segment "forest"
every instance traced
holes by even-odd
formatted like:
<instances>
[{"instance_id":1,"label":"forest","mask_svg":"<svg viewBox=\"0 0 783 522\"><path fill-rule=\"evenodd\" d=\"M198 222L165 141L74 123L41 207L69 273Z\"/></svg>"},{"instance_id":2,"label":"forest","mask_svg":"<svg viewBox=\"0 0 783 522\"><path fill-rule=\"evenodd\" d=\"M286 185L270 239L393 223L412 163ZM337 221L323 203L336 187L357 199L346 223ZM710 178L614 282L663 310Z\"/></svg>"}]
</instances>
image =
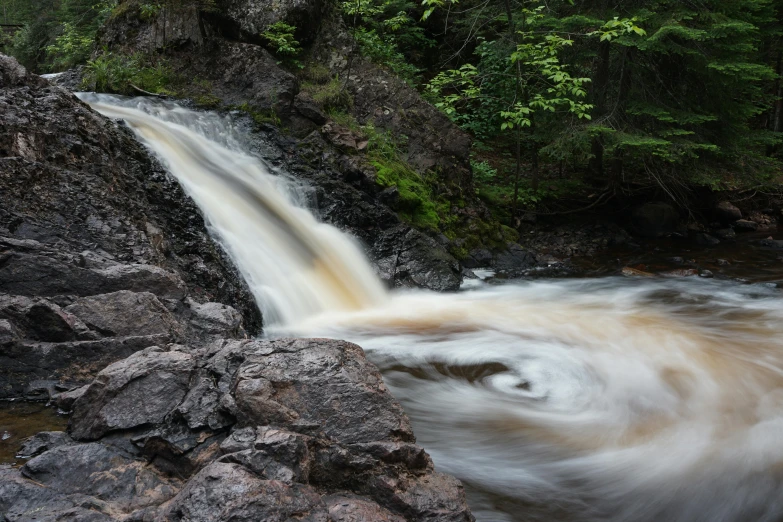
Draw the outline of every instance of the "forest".
<instances>
[{"instance_id":1,"label":"forest","mask_svg":"<svg viewBox=\"0 0 783 522\"><path fill-rule=\"evenodd\" d=\"M699 190L779 193L783 155L783 5L772 0L615 1L523 0L344 0L339 6L361 54L401 76L473 137L472 166L477 195L506 219L526 209L566 212L600 205L611 199L654 194L686 207ZM92 67L102 64L96 36L102 23L118 8L115 0L0 0L0 18L4 31L2 49L36 72L53 72L89 62ZM296 28L280 22L264 33L268 46L294 72L304 67L305 53L295 38ZM144 16L191 0L153 0L139 3L139 12ZM152 62L163 77L160 61L136 56L123 62L142 71ZM220 1L204 4L204 8L220 9Z\"/></svg>"}]
</instances>

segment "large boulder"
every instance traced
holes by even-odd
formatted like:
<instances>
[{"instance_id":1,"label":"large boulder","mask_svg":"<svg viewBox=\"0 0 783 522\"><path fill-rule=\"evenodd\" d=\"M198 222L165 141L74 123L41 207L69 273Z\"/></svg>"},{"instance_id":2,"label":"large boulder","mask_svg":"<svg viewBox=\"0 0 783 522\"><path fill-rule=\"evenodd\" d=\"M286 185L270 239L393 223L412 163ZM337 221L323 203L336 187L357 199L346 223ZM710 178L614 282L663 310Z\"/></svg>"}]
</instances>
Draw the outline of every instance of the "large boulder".
<instances>
[{"instance_id":1,"label":"large boulder","mask_svg":"<svg viewBox=\"0 0 783 522\"><path fill-rule=\"evenodd\" d=\"M184 520L299 520L324 521L347 520L472 522L461 484L452 477L435 472L429 456L415 443L408 418L385 386L378 370L366 360L360 347L346 342L322 339L282 339L271 341L218 340L199 350L180 346L148 348L104 369L74 402L69 436L61 433L40 434L26 442L25 453L34 457L20 469L0 468L0 508L20 521L32 510L49 521L72 517L163 521Z\"/></svg>"},{"instance_id":2,"label":"large boulder","mask_svg":"<svg viewBox=\"0 0 783 522\"><path fill-rule=\"evenodd\" d=\"M640 236L649 237L661 237L676 231L679 223L679 214L675 208L667 203L659 202L646 203L634 209L631 215L631 225L634 232Z\"/></svg>"},{"instance_id":3,"label":"large boulder","mask_svg":"<svg viewBox=\"0 0 783 522\"><path fill-rule=\"evenodd\" d=\"M714 211L715 218L722 224L729 224L741 219L743 218L741 210L729 201L721 201L715 206Z\"/></svg>"}]
</instances>

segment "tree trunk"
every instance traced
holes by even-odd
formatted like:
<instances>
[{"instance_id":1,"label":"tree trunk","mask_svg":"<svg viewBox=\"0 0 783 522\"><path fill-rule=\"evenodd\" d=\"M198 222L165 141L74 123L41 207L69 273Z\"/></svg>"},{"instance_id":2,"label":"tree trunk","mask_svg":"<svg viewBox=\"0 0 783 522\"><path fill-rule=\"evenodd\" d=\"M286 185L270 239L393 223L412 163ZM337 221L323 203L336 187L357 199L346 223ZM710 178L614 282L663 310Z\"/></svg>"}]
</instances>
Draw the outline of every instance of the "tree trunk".
<instances>
[{"instance_id":1,"label":"tree trunk","mask_svg":"<svg viewBox=\"0 0 783 522\"><path fill-rule=\"evenodd\" d=\"M609 81L611 50L610 41L604 41L599 43L597 63L595 76L592 83L593 87L592 92L593 93L591 102L594 106L594 113L597 119L606 115L606 103ZM591 172L599 177L603 177L604 169L603 163L604 147L601 135L592 137L591 150L592 157L589 161L588 167Z\"/></svg>"}]
</instances>

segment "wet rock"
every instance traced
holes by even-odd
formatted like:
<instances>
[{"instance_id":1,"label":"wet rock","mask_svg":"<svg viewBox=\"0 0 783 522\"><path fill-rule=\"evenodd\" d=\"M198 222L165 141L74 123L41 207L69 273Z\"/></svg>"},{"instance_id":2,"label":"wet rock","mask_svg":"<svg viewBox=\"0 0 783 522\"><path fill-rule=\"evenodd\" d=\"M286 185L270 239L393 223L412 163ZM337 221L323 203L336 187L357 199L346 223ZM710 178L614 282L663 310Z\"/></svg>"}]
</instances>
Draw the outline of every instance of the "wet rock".
<instances>
[{"instance_id":1,"label":"wet rock","mask_svg":"<svg viewBox=\"0 0 783 522\"><path fill-rule=\"evenodd\" d=\"M506 251L497 254L494 261L493 266L496 270L512 277L523 274L527 270L536 266L536 259L532 252L527 250L515 243L509 243Z\"/></svg>"},{"instance_id":2,"label":"wet rock","mask_svg":"<svg viewBox=\"0 0 783 522\"><path fill-rule=\"evenodd\" d=\"M299 484L288 485L279 481L259 479L256 475L238 464L219 462L215 462L197 474L170 503L163 515L169 521L210 522L217 520L287 520L296 519L311 522L328 522L327 508L316 491L311 487Z\"/></svg>"},{"instance_id":3,"label":"wet rock","mask_svg":"<svg viewBox=\"0 0 783 522\"><path fill-rule=\"evenodd\" d=\"M148 265L115 265L94 271L104 278L105 282L101 285L100 290L108 291L117 290L127 290L135 292L149 292L161 298L182 299L187 293L187 287L178 275L156 266Z\"/></svg>"},{"instance_id":4,"label":"wet rock","mask_svg":"<svg viewBox=\"0 0 783 522\"><path fill-rule=\"evenodd\" d=\"M621 271L621 275L628 277L654 277L654 274L644 271L630 267L624 267Z\"/></svg>"},{"instance_id":5,"label":"wet rock","mask_svg":"<svg viewBox=\"0 0 783 522\"><path fill-rule=\"evenodd\" d=\"M173 497L179 486L179 482L165 478L141 461L127 457L115 448L99 443L67 444L57 446L28 461L21 469L22 475L46 487L63 496L82 495L99 499L98 505L106 505L105 511L109 511L113 503L119 512L130 512L152 505L158 505Z\"/></svg>"},{"instance_id":6,"label":"wet rock","mask_svg":"<svg viewBox=\"0 0 783 522\"><path fill-rule=\"evenodd\" d=\"M0 319L0 348L13 344L20 339L18 330L15 328L11 322L5 319Z\"/></svg>"},{"instance_id":7,"label":"wet rock","mask_svg":"<svg viewBox=\"0 0 783 522\"><path fill-rule=\"evenodd\" d=\"M114 430L127 429L149 424L159 423L180 404L187 393L194 362L191 355L175 351L166 352L157 347L151 347L109 366L101 372L81 397L75 401L70 432L76 440L94 440Z\"/></svg>"},{"instance_id":8,"label":"wet rock","mask_svg":"<svg viewBox=\"0 0 783 522\"><path fill-rule=\"evenodd\" d=\"M697 244L704 246L714 246L720 243L720 240L716 238L705 233L697 233L694 237Z\"/></svg>"},{"instance_id":9,"label":"wet rock","mask_svg":"<svg viewBox=\"0 0 783 522\"><path fill-rule=\"evenodd\" d=\"M413 440L412 430L398 403L391 399L378 371L367 362L358 346L342 341L315 343L309 340L293 340L277 341L274 346L275 352L265 355L257 353L249 355L239 368L235 381L237 416L243 424L284 426L293 431L309 434L321 433L344 444L382 440ZM256 349L265 350L271 346L255 342ZM354 419L360 415L365 421L358 427Z\"/></svg>"},{"instance_id":10,"label":"wet rock","mask_svg":"<svg viewBox=\"0 0 783 522\"><path fill-rule=\"evenodd\" d=\"M718 259L717 258L716 263L718 266L728 266L731 264L728 260L724 259Z\"/></svg>"},{"instance_id":11,"label":"wet rock","mask_svg":"<svg viewBox=\"0 0 783 522\"><path fill-rule=\"evenodd\" d=\"M741 219L742 219L742 213L739 208L727 201L722 201L717 204L714 210L715 217L722 223L729 224Z\"/></svg>"},{"instance_id":12,"label":"wet rock","mask_svg":"<svg viewBox=\"0 0 783 522\"><path fill-rule=\"evenodd\" d=\"M659 202L647 203L637 208L632 212L631 219L631 225L636 234L646 237L661 237L676 231L679 221L679 214L676 209L667 203Z\"/></svg>"},{"instance_id":13,"label":"wet rock","mask_svg":"<svg viewBox=\"0 0 783 522\"><path fill-rule=\"evenodd\" d=\"M665 277L689 277L699 275L699 269L678 269L659 273Z\"/></svg>"},{"instance_id":14,"label":"wet rock","mask_svg":"<svg viewBox=\"0 0 783 522\"><path fill-rule=\"evenodd\" d=\"M702 270L699 274L700 277L705 278L713 278L714 276L713 272L709 270Z\"/></svg>"},{"instance_id":15,"label":"wet rock","mask_svg":"<svg viewBox=\"0 0 783 522\"><path fill-rule=\"evenodd\" d=\"M203 303L198 303L192 300L186 301L193 314L191 323L201 330L207 333L219 335L223 337L232 337L239 336L242 332L241 326L242 318L239 312L233 308L224 304L211 302Z\"/></svg>"},{"instance_id":16,"label":"wet rock","mask_svg":"<svg viewBox=\"0 0 783 522\"><path fill-rule=\"evenodd\" d=\"M116 292L81 298L66 308L67 312L77 317L91 328L106 336L124 336L137 335L143 332L147 335L169 335L174 337L178 327L173 316L154 294L147 292L134 292L124 290Z\"/></svg>"},{"instance_id":17,"label":"wet rock","mask_svg":"<svg viewBox=\"0 0 783 522\"><path fill-rule=\"evenodd\" d=\"M414 229L402 225L380 233L370 255L376 259L381 278L391 286L420 287L438 291L457 291L461 282L461 271L458 262L434 239Z\"/></svg>"},{"instance_id":18,"label":"wet rock","mask_svg":"<svg viewBox=\"0 0 783 522\"><path fill-rule=\"evenodd\" d=\"M35 380L51 380L82 383L92 378L108 364L150 346L168 342L168 336L133 336L118 338L109 338L90 341L76 341L60 343L25 341L17 342L0 349L0 398L12 398L21 396L29 383Z\"/></svg>"},{"instance_id":19,"label":"wet rock","mask_svg":"<svg viewBox=\"0 0 783 522\"><path fill-rule=\"evenodd\" d=\"M29 458L34 457L44 452L60 446L74 444L74 441L65 432L57 431L41 432L29 438L24 441L18 455L24 458Z\"/></svg>"},{"instance_id":20,"label":"wet rock","mask_svg":"<svg viewBox=\"0 0 783 522\"><path fill-rule=\"evenodd\" d=\"M735 231L742 232L749 232L757 230L759 226L759 224L753 221L743 219L739 219L733 223L733 227Z\"/></svg>"},{"instance_id":21,"label":"wet rock","mask_svg":"<svg viewBox=\"0 0 783 522\"><path fill-rule=\"evenodd\" d=\"M783 249L783 240L775 240L771 238L764 239L759 242L760 245L766 247L776 249Z\"/></svg>"},{"instance_id":22,"label":"wet rock","mask_svg":"<svg viewBox=\"0 0 783 522\"><path fill-rule=\"evenodd\" d=\"M731 240L736 238L736 234L733 228L724 228L722 229L717 229L713 231L716 237L723 240Z\"/></svg>"},{"instance_id":23,"label":"wet rock","mask_svg":"<svg viewBox=\"0 0 783 522\"><path fill-rule=\"evenodd\" d=\"M26 385L24 391L24 399L31 401L47 401L57 394L56 387L58 381L52 380L33 380Z\"/></svg>"},{"instance_id":24,"label":"wet rock","mask_svg":"<svg viewBox=\"0 0 783 522\"><path fill-rule=\"evenodd\" d=\"M0 231L0 292L28 297L89 296L125 290L154 293L158 298L180 299L190 292L200 300L225 302L245 313L252 331L259 325L259 316L249 291L220 249L212 242L197 208L180 187L134 138L126 128L95 113L68 92L24 70L11 58L0 55L0 75L11 78L0 93L0 193L0 222L5 226Z\"/></svg>"},{"instance_id":25,"label":"wet rock","mask_svg":"<svg viewBox=\"0 0 783 522\"><path fill-rule=\"evenodd\" d=\"M62 392L53 397L59 409L67 412L72 410L73 405L77 399L79 399L88 389L89 385L85 385L65 392Z\"/></svg>"},{"instance_id":26,"label":"wet rock","mask_svg":"<svg viewBox=\"0 0 783 522\"><path fill-rule=\"evenodd\" d=\"M45 299L32 299L25 297L0 294L0 317L13 322L21 337L39 341L60 342L81 339L89 339L96 337L90 334L89 328L75 316L63 310L57 305Z\"/></svg>"},{"instance_id":27,"label":"wet rock","mask_svg":"<svg viewBox=\"0 0 783 522\"><path fill-rule=\"evenodd\" d=\"M469 254L468 258L463 261L463 265L468 268L484 268L492 266L494 258L493 254L488 249L473 249Z\"/></svg>"},{"instance_id":28,"label":"wet rock","mask_svg":"<svg viewBox=\"0 0 783 522\"><path fill-rule=\"evenodd\" d=\"M386 522L405 522L405 518L399 515L394 514L375 503L359 496L350 494L335 494L324 497L324 499L330 518L334 522L358 522L363 521Z\"/></svg>"}]
</instances>

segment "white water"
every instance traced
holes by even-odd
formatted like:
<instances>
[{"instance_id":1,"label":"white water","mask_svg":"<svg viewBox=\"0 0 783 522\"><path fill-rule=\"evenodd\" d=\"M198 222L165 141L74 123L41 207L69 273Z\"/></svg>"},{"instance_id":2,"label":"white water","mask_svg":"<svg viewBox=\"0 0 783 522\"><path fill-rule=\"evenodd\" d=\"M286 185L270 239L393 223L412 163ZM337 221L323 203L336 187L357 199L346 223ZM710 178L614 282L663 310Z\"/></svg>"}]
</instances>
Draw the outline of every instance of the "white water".
<instances>
[{"instance_id":1,"label":"white water","mask_svg":"<svg viewBox=\"0 0 783 522\"><path fill-rule=\"evenodd\" d=\"M225 120L164 105L104 98L87 99L102 113L124 118L171 169L198 204L252 286L267 317L273 313L278 320L266 333L340 337L362 344L412 418L420 443L432 454L439 469L455 474L467 484L473 509L481 522L537 520L690 521L774 521L783 519L783 303L777 290L706 281L601 280L540 282L499 286L481 285L456 296L413 291L386 296L359 251L342 233L318 223L302 208L290 183L269 173L258 160L245 153Z\"/></svg>"},{"instance_id":2,"label":"white water","mask_svg":"<svg viewBox=\"0 0 783 522\"><path fill-rule=\"evenodd\" d=\"M260 159L247 153L228 120L213 114L190 111L174 104L140 98L125 98L96 94L80 94L81 99L106 116L123 119L167 167L202 210L209 226L240 269L264 314L265 324L287 324L326 310L354 310L382 303L386 297L382 285L354 242L335 228L318 222L303 206L302 195L285 175L274 175Z\"/></svg>"}]
</instances>

